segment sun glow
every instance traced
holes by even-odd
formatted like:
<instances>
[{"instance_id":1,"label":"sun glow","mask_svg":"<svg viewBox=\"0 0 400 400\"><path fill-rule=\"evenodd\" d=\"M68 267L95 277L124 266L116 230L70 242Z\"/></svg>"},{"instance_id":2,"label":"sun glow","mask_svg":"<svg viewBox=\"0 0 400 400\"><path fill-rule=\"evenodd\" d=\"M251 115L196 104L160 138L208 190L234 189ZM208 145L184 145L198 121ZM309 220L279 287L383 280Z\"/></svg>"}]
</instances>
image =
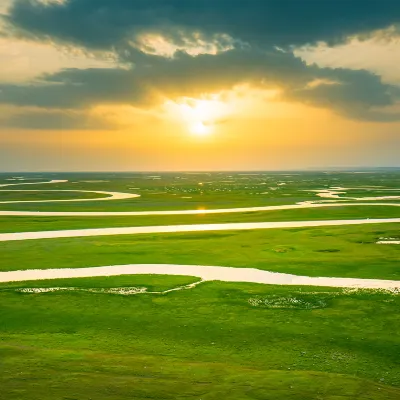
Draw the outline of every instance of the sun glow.
<instances>
[{"instance_id":1,"label":"sun glow","mask_svg":"<svg viewBox=\"0 0 400 400\"><path fill-rule=\"evenodd\" d=\"M209 126L208 126L201 121L196 123L190 126L190 132L196 135L200 136L204 136L209 135L212 131L211 127Z\"/></svg>"},{"instance_id":2,"label":"sun glow","mask_svg":"<svg viewBox=\"0 0 400 400\"><path fill-rule=\"evenodd\" d=\"M218 124L229 114L229 105L216 98L204 99L183 98L180 102L169 102L167 105L168 110L179 118L185 125L190 133L197 136L207 136L213 133L217 124Z\"/></svg>"}]
</instances>

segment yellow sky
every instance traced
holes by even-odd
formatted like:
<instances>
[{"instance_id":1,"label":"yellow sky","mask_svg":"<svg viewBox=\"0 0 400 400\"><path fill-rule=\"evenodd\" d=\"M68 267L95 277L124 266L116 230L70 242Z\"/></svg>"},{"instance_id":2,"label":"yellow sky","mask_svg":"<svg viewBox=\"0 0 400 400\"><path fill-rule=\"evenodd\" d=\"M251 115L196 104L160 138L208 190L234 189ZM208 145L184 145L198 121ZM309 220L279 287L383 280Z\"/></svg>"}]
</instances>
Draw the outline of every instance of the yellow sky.
<instances>
[{"instance_id":1,"label":"yellow sky","mask_svg":"<svg viewBox=\"0 0 400 400\"><path fill-rule=\"evenodd\" d=\"M123 105L93 107L90 113L120 126L116 130L24 130L12 128L0 129L0 156L5 170L169 170L232 170L294 169L314 167L345 166L381 166L397 164L399 154L399 123L374 123L346 119L326 109L307 106L300 103L280 101L275 91L261 91L242 86L235 91L216 94L208 94L199 99L184 98L172 100L145 110ZM198 130L199 123L206 128Z\"/></svg>"},{"instance_id":2,"label":"yellow sky","mask_svg":"<svg viewBox=\"0 0 400 400\"><path fill-rule=\"evenodd\" d=\"M241 113L236 107L235 101L221 104L222 122L210 123L210 132L200 135L193 131L193 114L182 115L179 105L166 104L164 109L157 108L151 112L138 111L129 107L105 107L94 111L120 121L125 126L111 132L107 130L41 131L28 131L14 130L11 136L9 131L0 135L0 143L6 143L0 150L0 157L7 161L9 170L28 170L32 168L42 170L210 170L248 169L252 170L275 169L293 169L313 167L344 166L382 166L395 164L399 154L399 123L387 124L353 121L337 116L328 111L297 104L278 102L271 103L267 112L263 103L250 98L238 102L243 106ZM10 149L13 156L9 159Z\"/></svg>"}]
</instances>

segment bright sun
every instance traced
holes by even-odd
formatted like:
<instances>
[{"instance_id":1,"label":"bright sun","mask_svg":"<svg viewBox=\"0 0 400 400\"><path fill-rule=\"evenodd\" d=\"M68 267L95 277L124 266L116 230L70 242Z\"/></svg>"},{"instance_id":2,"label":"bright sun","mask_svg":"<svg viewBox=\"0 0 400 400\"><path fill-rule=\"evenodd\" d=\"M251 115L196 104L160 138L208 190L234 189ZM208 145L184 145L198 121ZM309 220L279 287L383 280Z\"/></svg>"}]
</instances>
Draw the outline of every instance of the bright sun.
<instances>
[{"instance_id":1,"label":"bright sun","mask_svg":"<svg viewBox=\"0 0 400 400\"><path fill-rule=\"evenodd\" d=\"M208 136L212 134L216 125L220 119L224 117L228 112L228 105L217 99L204 99L182 98L180 102L169 102L167 105L172 112L179 117L186 126L188 131L195 136Z\"/></svg>"},{"instance_id":2,"label":"bright sun","mask_svg":"<svg viewBox=\"0 0 400 400\"><path fill-rule=\"evenodd\" d=\"M190 132L196 135L201 136L205 136L211 133L211 127L206 125L201 121L199 121L190 126Z\"/></svg>"}]
</instances>

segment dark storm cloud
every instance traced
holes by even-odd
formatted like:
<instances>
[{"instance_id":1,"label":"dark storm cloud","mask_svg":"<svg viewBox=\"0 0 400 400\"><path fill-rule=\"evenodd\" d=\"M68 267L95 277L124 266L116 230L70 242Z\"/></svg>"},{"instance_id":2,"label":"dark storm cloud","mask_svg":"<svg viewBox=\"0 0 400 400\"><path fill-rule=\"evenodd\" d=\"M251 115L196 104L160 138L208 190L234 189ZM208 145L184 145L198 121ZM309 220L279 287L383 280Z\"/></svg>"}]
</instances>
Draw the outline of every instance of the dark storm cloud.
<instances>
[{"instance_id":1,"label":"dark storm cloud","mask_svg":"<svg viewBox=\"0 0 400 400\"><path fill-rule=\"evenodd\" d=\"M69 69L53 74L44 76L34 84L24 85L0 85L0 103L21 106L31 106L52 109L82 109L98 104L114 104L151 105L166 98L172 98L182 96L197 96L205 92L211 92L230 88L241 83L246 83L259 88L281 88L283 98L328 108L350 117L359 118L365 117L371 108L394 105L400 96L400 89L382 83L379 77L366 71L354 71L343 69L320 68L314 65L308 66L290 53L285 53L277 50L265 51L250 49L235 49L214 55L205 54L196 56L192 56L180 51L172 59L135 52L135 56L140 62L132 69L89 69L85 70ZM375 112L375 117L384 121L385 115Z\"/></svg>"},{"instance_id":2,"label":"dark storm cloud","mask_svg":"<svg viewBox=\"0 0 400 400\"><path fill-rule=\"evenodd\" d=\"M376 108L394 105L400 98L399 88L383 83L379 77L363 70L333 69L307 65L289 50L290 46L323 41L337 43L352 34L367 34L373 30L390 26L400 21L400 2L392 0L201 0L70 0L62 4L48 4L35 0L15 0L9 14L5 18L8 34L81 46L89 50L112 50L126 67L113 69L69 69L42 76L29 84L0 84L0 103L28 107L41 107L44 112L22 113L2 122L11 126L74 129L99 123L85 121L80 114L70 114L67 109L80 113L96 104L130 104L138 106L150 106L168 97L190 96L195 97L204 93L228 89L240 83L246 83L259 88L280 88L284 100L301 102L330 109L349 118L382 121L399 120L400 115L382 113ZM195 57L179 50L170 58L142 53L137 47L137 41L142 33L158 33L178 46L197 42L196 32L200 33L202 40L218 45L218 34L228 35L234 39L231 50L222 52L223 42L217 54L201 54Z\"/></svg>"},{"instance_id":3,"label":"dark storm cloud","mask_svg":"<svg viewBox=\"0 0 400 400\"><path fill-rule=\"evenodd\" d=\"M90 116L83 112L50 111L22 111L16 114L4 117L0 119L0 125L4 127L13 128L37 130L86 130L113 129L117 126L101 118Z\"/></svg>"},{"instance_id":4,"label":"dark storm cloud","mask_svg":"<svg viewBox=\"0 0 400 400\"><path fill-rule=\"evenodd\" d=\"M58 40L75 43L92 48L109 48L133 39L139 34L149 32L159 32L179 40L182 34L198 31L208 35L219 33L229 34L234 38L261 46L272 45L284 46L291 45L298 45L320 41L334 42L342 40L349 35L366 33L370 31L387 27L400 21L400 2L393 0L208 0L68 0L63 4L46 5L36 0L16 0L7 19L14 28L30 36L47 37Z\"/></svg>"},{"instance_id":5,"label":"dark storm cloud","mask_svg":"<svg viewBox=\"0 0 400 400\"><path fill-rule=\"evenodd\" d=\"M320 68L313 66L314 76L318 79L325 80L333 82L333 84L321 84L314 87L304 87L300 89L296 89L288 90L287 96L293 100L296 100L319 107L329 108L338 113L349 118L365 120L386 122L400 120L400 114L393 114L375 110L375 108L390 106L396 104L400 99L400 88L395 86L382 83L380 77L364 70L357 70Z\"/></svg>"},{"instance_id":6,"label":"dark storm cloud","mask_svg":"<svg viewBox=\"0 0 400 400\"><path fill-rule=\"evenodd\" d=\"M46 108L81 108L99 103L131 103L136 101L145 97L145 93L138 93L140 88L131 81L132 77L132 72L121 69L88 69L84 70L74 69L66 69L54 74L42 76L40 81L32 84L22 85L6 84L0 85L0 103L5 103L23 106L34 106Z\"/></svg>"},{"instance_id":7,"label":"dark storm cloud","mask_svg":"<svg viewBox=\"0 0 400 400\"><path fill-rule=\"evenodd\" d=\"M194 57L180 51L172 58L148 55L136 51L134 56L138 62L132 69L67 69L53 74L42 76L36 83L19 85L7 84L0 85L0 103L48 108L80 108L100 103L117 103L140 104L151 101L160 96L174 96L195 95L206 91L221 90L242 82L261 84L264 79L273 84L297 85L312 78L303 62L288 53L282 53L276 50L265 52L237 49L214 55L205 54Z\"/></svg>"}]
</instances>

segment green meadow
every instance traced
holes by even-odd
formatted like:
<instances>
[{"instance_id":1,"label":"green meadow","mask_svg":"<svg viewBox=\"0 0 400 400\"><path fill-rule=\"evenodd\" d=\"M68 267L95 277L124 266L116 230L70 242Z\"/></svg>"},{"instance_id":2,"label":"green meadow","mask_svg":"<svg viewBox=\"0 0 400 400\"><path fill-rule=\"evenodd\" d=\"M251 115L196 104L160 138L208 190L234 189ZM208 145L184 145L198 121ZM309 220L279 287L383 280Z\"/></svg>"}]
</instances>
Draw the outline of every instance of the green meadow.
<instances>
[{"instance_id":1,"label":"green meadow","mask_svg":"<svg viewBox=\"0 0 400 400\"><path fill-rule=\"evenodd\" d=\"M66 238L1 242L2 256L0 260L0 271L27 269L76 268L96 266L131 264L190 264L253 268L302 275L365 278L400 279L400 246L392 245L379 245L375 242L381 237L399 236L399 224L354 225L352 226L255 230L249 231L197 232L165 234L121 235L96 237Z\"/></svg>"},{"instance_id":2,"label":"green meadow","mask_svg":"<svg viewBox=\"0 0 400 400\"><path fill-rule=\"evenodd\" d=\"M121 276L0 283L0 397L9 400L172 399L221 400L293 400L397 400L400 396L399 294L378 290L353 290L333 288L265 285L244 283L200 282L195 276L127 275ZM310 276L400 280L400 245L376 245L381 238L400 238L399 223L365 225L235 231L127 235L0 242L0 268L2 272L32 269L77 268L131 264L160 264L207 265L248 268ZM0 201L94 198L88 202L0 204L0 210L65 211L121 211L199 209L291 204L301 201L322 200L310 191L334 186L371 188L351 191L342 196L382 196L399 194L372 186L395 189L400 187L400 173L365 174L317 173L261 173L254 175L238 173L177 174L41 174L41 180L68 179L67 183L32 185L29 189L57 189L61 192L0 192ZM0 233L133 226L381 218L400 218L400 207L374 205L372 200L370 205L220 214L82 217L0 216ZM141 193L141 198L96 202L97 194L64 192L75 189ZM5 175L0 177L0 184L10 183ZM120 294L132 289L142 291L135 294ZM166 293L157 293L178 288L183 289ZM389 199L385 203L400 203ZM184 287L197 282L196 287ZM8 188L26 188L22 185Z\"/></svg>"},{"instance_id":3,"label":"green meadow","mask_svg":"<svg viewBox=\"0 0 400 400\"><path fill-rule=\"evenodd\" d=\"M11 189L7 190L0 188L0 194L1 202L27 202L30 204L34 203L30 203L33 199L36 201L67 200L78 199L98 199L107 197L106 195L102 194L88 192L70 191L65 191L59 190L53 191L47 184L47 188L44 188L43 191L36 191L33 189L29 189L26 191L20 191L16 189ZM24 204L19 204L19 207L24 207ZM2 204L2 206L6 206L6 204ZM25 188L22 185L21 188Z\"/></svg>"},{"instance_id":4,"label":"green meadow","mask_svg":"<svg viewBox=\"0 0 400 400\"><path fill-rule=\"evenodd\" d=\"M400 395L400 370L398 362L399 296L371 291L347 292L343 290L305 287L283 287L248 284L210 282L202 284L193 289L161 295L142 294L130 296L87 293L76 291L39 294L19 293L16 288L28 285L0 284L0 300L2 313L0 350L2 373L0 377L2 396L7 399L184 399L188 398L199 399L398 399ZM132 276L120 278L98 278L74 280L60 280L29 283L30 287L57 286L92 287L139 286L162 289L194 281L187 277L160 277ZM288 299L297 299L296 305L292 306Z\"/></svg>"},{"instance_id":5,"label":"green meadow","mask_svg":"<svg viewBox=\"0 0 400 400\"><path fill-rule=\"evenodd\" d=\"M25 216L0 216L0 232L22 232L52 230L97 228L139 226L180 225L227 223L241 222L294 221L321 220L378 218L398 218L400 214L400 207L375 205L365 206L346 206L319 208L306 208L302 209L271 211L254 211L235 213L180 215L128 216L92 216L88 217L72 216L49 217Z\"/></svg>"},{"instance_id":6,"label":"green meadow","mask_svg":"<svg viewBox=\"0 0 400 400\"><path fill-rule=\"evenodd\" d=\"M221 172L219 173L118 173L46 174L24 174L25 176L46 181L53 179L64 179L69 181L64 183L11 186L3 188L9 190L17 189L64 190L92 190L121 192L139 194L138 198L123 200L90 202L52 203L3 204L0 208L4 210L49 211L136 211L159 210L207 209L293 204L300 202L320 199L310 190L321 190L331 187L346 187L355 189L348 191L347 196L366 197L400 195L400 172L388 172L360 174L308 172L281 172L271 173L262 172L251 174L236 172ZM24 182L7 181L7 175L0 173L0 184ZM84 198L95 194L75 193L76 198ZM55 199L66 194L54 193ZM358 190L357 187L364 187L369 190ZM12 195L17 199L21 192ZM386 191L381 189L394 189L397 191Z\"/></svg>"}]
</instances>

